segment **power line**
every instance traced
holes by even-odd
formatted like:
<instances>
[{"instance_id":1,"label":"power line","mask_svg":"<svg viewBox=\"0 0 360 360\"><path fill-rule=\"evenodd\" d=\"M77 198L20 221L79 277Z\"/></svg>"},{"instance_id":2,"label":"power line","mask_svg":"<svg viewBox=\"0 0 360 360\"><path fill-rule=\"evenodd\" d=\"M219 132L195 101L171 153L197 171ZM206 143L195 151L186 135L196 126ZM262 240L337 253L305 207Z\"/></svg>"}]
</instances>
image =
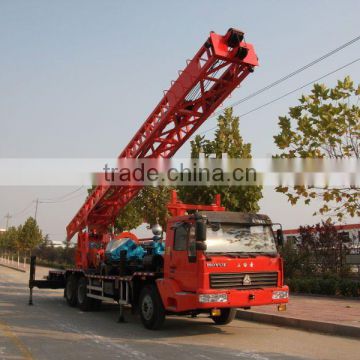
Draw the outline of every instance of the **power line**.
<instances>
[{"instance_id":1,"label":"power line","mask_svg":"<svg viewBox=\"0 0 360 360\"><path fill-rule=\"evenodd\" d=\"M78 194L69 198L66 198L62 200L52 201L43 200L39 200L39 203L44 204L52 204L61 203L65 202L70 201L81 196L83 196L86 194L82 193L80 194Z\"/></svg>"},{"instance_id":2,"label":"power line","mask_svg":"<svg viewBox=\"0 0 360 360\"><path fill-rule=\"evenodd\" d=\"M302 89L310 85L327 77L351 65L359 61L360 59L360 58L358 58L338 68L320 77L297 88L284 94L281 96L270 101L251 110L241 115L239 115L243 117L255 111L271 104L289 95L293 94L293 93Z\"/></svg>"},{"instance_id":3,"label":"power line","mask_svg":"<svg viewBox=\"0 0 360 360\"><path fill-rule=\"evenodd\" d=\"M41 202L45 201L56 202L59 200L61 200L79 191L85 187L83 185L81 186L75 190L65 194L59 197L49 198L47 198L41 199Z\"/></svg>"},{"instance_id":4,"label":"power line","mask_svg":"<svg viewBox=\"0 0 360 360\"><path fill-rule=\"evenodd\" d=\"M360 40L360 34L358 36L327 53L305 65L290 73L273 82L262 88L231 104L225 108L213 113L209 118L209 119L217 116L223 113L226 109L231 108L237 106L242 103L249 100L279 84L283 82L305 70L309 68L340 51L354 43ZM202 134L215 128L212 128L204 132L200 132L199 134Z\"/></svg>"},{"instance_id":5,"label":"power line","mask_svg":"<svg viewBox=\"0 0 360 360\"><path fill-rule=\"evenodd\" d=\"M239 115L241 116L239 117L243 117L252 113L269 105L290 95L308 86L329 76L353 64L359 61L360 61L360 58L358 58L322 76L303 85L278 97L272 100L254 108L247 112ZM215 126L211 128L202 132L198 133L200 135L208 132L213 130L217 128L217 126ZM231 107L233 106L228 106Z\"/></svg>"},{"instance_id":6,"label":"power line","mask_svg":"<svg viewBox=\"0 0 360 360\"><path fill-rule=\"evenodd\" d=\"M24 213L34 205L34 200L30 202L26 207L21 210L17 212L12 215L14 217L16 217L23 214Z\"/></svg>"},{"instance_id":7,"label":"power line","mask_svg":"<svg viewBox=\"0 0 360 360\"><path fill-rule=\"evenodd\" d=\"M58 197L54 198L44 199L40 199L38 198L33 200L21 210L11 215L9 213L4 217L7 219L7 223L8 223L10 218L16 217L25 213L32 207L33 207L35 203L35 221L37 217L38 207L39 203L60 203L64 202L69 201L80 196L81 195L82 196L85 194L79 194L79 195L68 198L71 195L81 190L85 186L81 186L75 190Z\"/></svg>"},{"instance_id":8,"label":"power line","mask_svg":"<svg viewBox=\"0 0 360 360\"><path fill-rule=\"evenodd\" d=\"M320 62L329 57L342 50L348 46L360 40L360 35L336 48L320 57L316 59L294 71L284 76L270 84L262 88L235 102L228 107L233 107L238 105L262 93L283 82L305 70ZM212 116L216 116L215 114ZM220 111L221 112L224 110Z\"/></svg>"}]
</instances>

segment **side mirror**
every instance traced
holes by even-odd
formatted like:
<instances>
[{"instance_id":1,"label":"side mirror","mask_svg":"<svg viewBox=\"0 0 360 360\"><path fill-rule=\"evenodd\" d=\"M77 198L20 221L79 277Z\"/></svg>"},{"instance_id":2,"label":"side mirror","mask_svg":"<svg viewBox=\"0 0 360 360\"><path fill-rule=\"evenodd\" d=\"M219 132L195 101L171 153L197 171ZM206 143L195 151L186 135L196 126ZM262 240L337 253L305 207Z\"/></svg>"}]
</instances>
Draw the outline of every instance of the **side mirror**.
<instances>
[{"instance_id":1,"label":"side mirror","mask_svg":"<svg viewBox=\"0 0 360 360\"><path fill-rule=\"evenodd\" d=\"M196 241L196 250L205 251L207 250L207 245L206 243L202 241L200 242L201 241Z\"/></svg>"},{"instance_id":2,"label":"side mirror","mask_svg":"<svg viewBox=\"0 0 360 360\"><path fill-rule=\"evenodd\" d=\"M277 239L277 245L279 246L283 246L284 244L284 239L283 230L281 229L277 229L276 233Z\"/></svg>"},{"instance_id":3,"label":"side mirror","mask_svg":"<svg viewBox=\"0 0 360 360\"><path fill-rule=\"evenodd\" d=\"M196 242L197 241L203 242L206 241L206 233L207 227L205 221L202 219L197 219L195 223L196 238Z\"/></svg>"}]
</instances>

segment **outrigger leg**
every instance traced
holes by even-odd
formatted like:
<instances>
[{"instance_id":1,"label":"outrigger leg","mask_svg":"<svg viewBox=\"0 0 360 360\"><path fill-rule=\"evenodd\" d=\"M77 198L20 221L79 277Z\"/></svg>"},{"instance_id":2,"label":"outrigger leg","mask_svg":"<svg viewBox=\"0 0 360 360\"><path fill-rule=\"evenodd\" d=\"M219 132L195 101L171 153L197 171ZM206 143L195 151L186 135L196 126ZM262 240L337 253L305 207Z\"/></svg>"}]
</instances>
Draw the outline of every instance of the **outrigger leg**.
<instances>
[{"instance_id":1,"label":"outrigger leg","mask_svg":"<svg viewBox=\"0 0 360 360\"><path fill-rule=\"evenodd\" d=\"M31 256L30 264L30 268L29 285L29 291L30 289L29 296L29 300L28 305L33 305L33 282L35 279L36 258L35 256Z\"/></svg>"},{"instance_id":2,"label":"outrigger leg","mask_svg":"<svg viewBox=\"0 0 360 360\"><path fill-rule=\"evenodd\" d=\"M124 315L124 305L120 303L119 306L119 314L118 323L125 323L126 321Z\"/></svg>"}]
</instances>

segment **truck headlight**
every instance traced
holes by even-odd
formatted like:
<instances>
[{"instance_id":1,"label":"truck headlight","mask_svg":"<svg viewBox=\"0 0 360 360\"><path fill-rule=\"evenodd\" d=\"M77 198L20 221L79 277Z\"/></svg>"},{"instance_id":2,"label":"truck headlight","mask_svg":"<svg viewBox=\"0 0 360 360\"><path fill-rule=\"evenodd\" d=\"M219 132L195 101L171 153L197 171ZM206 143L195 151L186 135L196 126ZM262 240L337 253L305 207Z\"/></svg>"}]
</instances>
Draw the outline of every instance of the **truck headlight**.
<instances>
[{"instance_id":1,"label":"truck headlight","mask_svg":"<svg viewBox=\"0 0 360 360\"><path fill-rule=\"evenodd\" d=\"M199 297L199 302L202 303L207 303L218 302L223 303L228 301L228 297L227 294L223 293L219 293L221 294L200 294Z\"/></svg>"},{"instance_id":2,"label":"truck headlight","mask_svg":"<svg viewBox=\"0 0 360 360\"><path fill-rule=\"evenodd\" d=\"M283 299L287 299L288 297L288 292L286 291L274 291L272 294L272 299L274 300Z\"/></svg>"}]
</instances>

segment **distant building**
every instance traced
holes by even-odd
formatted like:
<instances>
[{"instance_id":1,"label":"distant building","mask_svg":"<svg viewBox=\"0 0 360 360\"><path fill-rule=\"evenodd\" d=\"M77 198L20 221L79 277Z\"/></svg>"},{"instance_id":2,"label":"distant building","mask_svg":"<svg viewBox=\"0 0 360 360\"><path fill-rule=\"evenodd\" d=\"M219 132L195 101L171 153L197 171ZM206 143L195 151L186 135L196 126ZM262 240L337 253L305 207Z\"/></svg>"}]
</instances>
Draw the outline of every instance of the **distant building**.
<instances>
[{"instance_id":1,"label":"distant building","mask_svg":"<svg viewBox=\"0 0 360 360\"><path fill-rule=\"evenodd\" d=\"M6 229L0 228L0 233L6 232Z\"/></svg>"},{"instance_id":2,"label":"distant building","mask_svg":"<svg viewBox=\"0 0 360 360\"><path fill-rule=\"evenodd\" d=\"M351 243L352 252L358 253L360 250L360 223L358 224L336 225L334 225L343 240L344 243ZM299 229L289 229L284 231L285 242L290 241L294 244L300 244L300 233Z\"/></svg>"},{"instance_id":3,"label":"distant building","mask_svg":"<svg viewBox=\"0 0 360 360\"><path fill-rule=\"evenodd\" d=\"M356 239L360 240L360 223L358 224L336 225L334 226L341 235L345 241L347 240ZM284 230L284 234L286 242L287 240L296 242L298 241L300 237L300 233L299 228L295 229L290 229Z\"/></svg>"}]
</instances>

